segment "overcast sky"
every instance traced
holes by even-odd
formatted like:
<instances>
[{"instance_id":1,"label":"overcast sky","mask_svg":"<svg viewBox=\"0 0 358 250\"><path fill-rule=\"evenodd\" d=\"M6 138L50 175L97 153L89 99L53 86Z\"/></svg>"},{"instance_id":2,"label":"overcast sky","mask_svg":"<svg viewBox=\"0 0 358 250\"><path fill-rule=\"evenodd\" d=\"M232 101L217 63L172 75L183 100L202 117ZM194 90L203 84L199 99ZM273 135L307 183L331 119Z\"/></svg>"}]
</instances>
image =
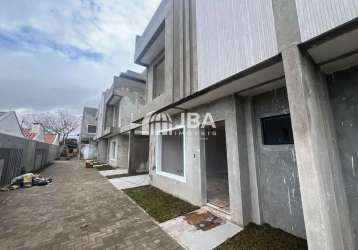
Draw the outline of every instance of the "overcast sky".
<instances>
[{"instance_id":1,"label":"overcast sky","mask_svg":"<svg viewBox=\"0 0 358 250\"><path fill-rule=\"evenodd\" d=\"M135 36L142 33L161 0L27 0L0 0L0 110L32 111L41 112L59 109L67 109L76 114L81 113L83 106L90 106L97 107L101 92L112 84L113 76L128 69L142 71L143 69L133 63Z\"/></svg>"}]
</instances>

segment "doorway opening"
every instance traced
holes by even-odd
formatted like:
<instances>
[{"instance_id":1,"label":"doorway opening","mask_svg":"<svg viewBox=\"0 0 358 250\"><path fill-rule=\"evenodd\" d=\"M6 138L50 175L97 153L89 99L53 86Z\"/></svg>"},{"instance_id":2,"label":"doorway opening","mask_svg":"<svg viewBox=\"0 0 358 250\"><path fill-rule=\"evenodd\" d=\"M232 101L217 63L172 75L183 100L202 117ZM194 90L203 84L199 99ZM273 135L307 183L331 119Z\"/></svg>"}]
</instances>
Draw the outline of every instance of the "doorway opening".
<instances>
[{"instance_id":1,"label":"doorway opening","mask_svg":"<svg viewBox=\"0 0 358 250\"><path fill-rule=\"evenodd\" d=\"M226 136L225 129L225 121L214 122L216 127L208 126L205 127L205 153L206 175L206 181L207 203L208 203L228 212L230 207L229 194L228 172L227 159Z\"/></svg>"}]
</instances>

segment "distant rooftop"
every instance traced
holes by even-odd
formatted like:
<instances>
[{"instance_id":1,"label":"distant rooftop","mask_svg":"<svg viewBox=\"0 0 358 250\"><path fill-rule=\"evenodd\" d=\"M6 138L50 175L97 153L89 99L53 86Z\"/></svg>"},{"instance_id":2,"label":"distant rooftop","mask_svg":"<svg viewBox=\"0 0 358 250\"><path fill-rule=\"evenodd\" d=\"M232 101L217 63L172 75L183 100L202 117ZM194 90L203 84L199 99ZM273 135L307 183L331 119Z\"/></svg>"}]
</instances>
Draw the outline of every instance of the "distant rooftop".
<instances>
[{"instance_id":1,"label":"distant rooftop","mask_svg":"<svg viewBox=\"0 0 358 250\"><path fill-rule=\"evenodd\" d=\"M26 138L30 140L32 140L36 137L37 133L32 132L32 129L30 128L22 128L22 132L25 138Z\"/></svg>"},{"instance_id":2,"label":"distant rooftop","mask_svg":"<svg viewBox=\"0 0 358 250\"><path fill-rule=\"evenodd\" d=\"M46 133L44 137L44 142L48 144L53 144L54 140L55 140L57 135L55 134L50 133Z\"/></svg>"}]
</instances>

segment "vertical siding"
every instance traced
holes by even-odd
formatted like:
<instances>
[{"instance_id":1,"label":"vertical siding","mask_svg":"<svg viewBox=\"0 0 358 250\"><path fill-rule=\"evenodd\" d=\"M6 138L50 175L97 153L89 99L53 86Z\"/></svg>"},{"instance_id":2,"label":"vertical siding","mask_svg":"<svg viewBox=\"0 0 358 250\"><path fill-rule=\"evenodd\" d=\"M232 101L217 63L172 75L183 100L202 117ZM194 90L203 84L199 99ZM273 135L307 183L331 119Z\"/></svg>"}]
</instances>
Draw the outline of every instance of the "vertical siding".
<instances>
[{"instance_id":1,"label":"vertical siding","mask_svg":"<svg viewBox=\"0 0 358 250\"><path fill-rule=\"evenodd\" d=\"M197 48L198 64L198 75L199 89L202 89L275 55L278 53L274 24L274 21L271 1L263 0L196 0L196 7Z\"/></svg>"},{"instance_id":2,"label":"vertical siding","mask_svg":"<svg viewBox=\"0 0 358 250\"><path fill-rule=\"evenodd\" d=\"M358 0L295 0L300 28L300 30L302 41L306 41L331 29L355 18L358 16Z\"/></svg>"}]
</instances>

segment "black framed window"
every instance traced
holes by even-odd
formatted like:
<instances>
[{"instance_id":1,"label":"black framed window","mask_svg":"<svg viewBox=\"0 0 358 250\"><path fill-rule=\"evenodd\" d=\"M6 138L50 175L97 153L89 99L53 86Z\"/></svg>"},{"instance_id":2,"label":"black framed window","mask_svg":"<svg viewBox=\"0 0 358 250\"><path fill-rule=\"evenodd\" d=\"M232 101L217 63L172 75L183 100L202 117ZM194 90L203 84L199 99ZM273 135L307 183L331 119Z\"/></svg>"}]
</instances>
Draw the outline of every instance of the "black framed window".
<instances>
[{"instance_id":1,"label":"black framed window","mask_svg":"<svg viewBox=\"0 0 358 250\"><path fill-rule=\"evenodd\" d=\"M88 125L88 133L96 133L96 126L94 125Z\"/></svg>"},{"instance_id":2,"label":"black framed window","mask_svg":"<svg viewBox=\"0 0 358 250\"><path fill-rule=\"evenodd\" d=\"M288 113L287 115L283 115L264 118L261 119L263 143L265 145L281 145L294 144L294 142L291 121L290 116Z\"/></svg>"}]
</instances>

